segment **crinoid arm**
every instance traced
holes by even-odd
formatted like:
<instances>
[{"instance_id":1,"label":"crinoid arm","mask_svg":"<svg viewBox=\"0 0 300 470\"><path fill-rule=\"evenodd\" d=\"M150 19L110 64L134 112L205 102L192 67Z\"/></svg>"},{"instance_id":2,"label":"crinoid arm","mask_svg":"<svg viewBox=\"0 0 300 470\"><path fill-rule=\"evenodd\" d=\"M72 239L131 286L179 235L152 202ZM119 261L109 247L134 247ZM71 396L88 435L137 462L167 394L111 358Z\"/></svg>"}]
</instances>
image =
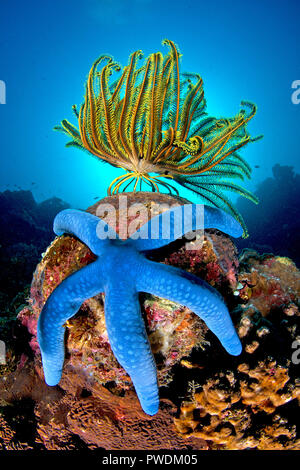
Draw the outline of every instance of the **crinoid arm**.
<instances>
[{"instance_id":1,"label":"crinoid arm","mask_svg":"<svg viewBox=\"0 0 300 470\"><path fill-rule=\"evenodd\" d=\"M239 223L243 229L243 238L247 238L248 234L246 225L242 216L223 192L231 191L247 198L257 205L259 201L258 198L252 193L239 185L235 184L230 181L222 181L219 176L215 177L213 174L212 177L206 176L202 178L190 177L192 178L180 178L177 180L180 185L188 189L200 197L205 202L213 207L220 208L232 215Z\"/></svg>"}]
</instances>

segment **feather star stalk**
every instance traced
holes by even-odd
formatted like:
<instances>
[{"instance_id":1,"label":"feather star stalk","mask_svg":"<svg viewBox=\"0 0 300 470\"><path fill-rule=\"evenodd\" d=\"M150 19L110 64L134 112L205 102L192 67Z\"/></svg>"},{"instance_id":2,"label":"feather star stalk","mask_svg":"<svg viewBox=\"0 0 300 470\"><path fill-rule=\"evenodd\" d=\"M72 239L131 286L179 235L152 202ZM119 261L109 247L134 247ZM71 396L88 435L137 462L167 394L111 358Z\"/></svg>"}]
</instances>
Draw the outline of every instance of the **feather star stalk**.
<instances>
[{"instance_id":1,"label":"feather star stalk","mask_svg":"<svg viewBox=\"0 0 300 470\"><path fill-rule=\"evenodd\" d=\"M237 152L248 143L257 140L262 136L251 138L247 130L247 125L256 113L256 104L242 101L243 109L233 118L216 118L207 116L203 87L203 80L199 74L180 72L180 53L178 47L171 41L167 39L162 42L169 47L169 53L164 57L160 52L151 54L142 66L138 68L138 62L143 52L139 50L130 55L129 64L122 69L110 56L104 55L98 58L92 66L88 76L84 102L79 109L74 105L73 110L78 120L78 128L65 119L55 129L63 132L73 139L65 145L76 147L87 151L99 160L124 170L126 173L114 179L107 190L109 195L130 189L135 190L145 184L153 191L166 190L171 194L178 194L178 185L187 189L201 197L203 203L225 210L236 218L244 228L243 237L247 237L247 229L241 215L233 205L226 194L228 190L250 199L253 203L258 203L256 196L241 186L232 182L232 178L239 179L250 178L251 167ZM122 71L121 76L111 83L110 78L113 72Z\"/></svg>"},{"instance_id":2,"label":"feather star stalk","mask_svg":"<svg viewBox=\"0 0 300 470\"><path fill-rule=\"evenodd\" d=\"M75 315L84 301L102 292L105 294L105 319L108 336L113 353L131 378L141 405L146 414L153 415L159 410L159 398L156 367L141 313L138 292L145 292L173 301L187 307L204 320L209 329L216 335L227 352L233 355L241 354L241 344L224 301L219 292L201 279L180 269L152 261L146 257L147 252L164 246L192 231L205 228L215 228L234 237L240 237L243 232L241 225L230 215L217 208L193 204L187 204L169 210L151 219L126 240L120 239L114 230L101 219L91 214L73 209L64 210L57 215L54 221L54 231L59 237L65 233L74 235L89 247L97 257L95 261L74 273L61 282L51 294L44 305L38 321L37 337L41 352L46 384L53 386L58 384L62 375L65 354L64 337L65 330L64 325L67 320ZM199 216L199 208L204 212L204 216ZM188 227L182 221L189 220Z\"/></svg>"}]
</instances>

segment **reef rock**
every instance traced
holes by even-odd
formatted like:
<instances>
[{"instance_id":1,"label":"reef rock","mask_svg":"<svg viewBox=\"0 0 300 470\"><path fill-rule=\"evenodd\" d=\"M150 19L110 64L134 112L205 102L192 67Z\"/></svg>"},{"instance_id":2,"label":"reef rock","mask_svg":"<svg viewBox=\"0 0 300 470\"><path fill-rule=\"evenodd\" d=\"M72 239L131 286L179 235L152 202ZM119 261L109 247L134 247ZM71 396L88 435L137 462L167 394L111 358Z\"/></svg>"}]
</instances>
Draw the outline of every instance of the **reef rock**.
<instances>
[{"instance_id":1,"label":"reef rock","mask_svg":"<svg viewBox=\"0 0 300 470\"><path fill-rule=\"evenodd\" d=\"M67 337L66 346L68 354L65 363L64 374L76 370L78 374L85 377L87 388L93 389L94 384L106 384L117 393L132 388L131 379L117 362L110 347L105 326L103 296L99 295L85 302L76 316L66 323ZM172 367L180 361L183 356L187 356L194 347L204 347L206 343L205 336L207 329L204 323L186 308L169 301L146 294L141 296L141 304L143 309L150 342L158 364L158 377L160 386L167 385L172 379ZM31 346L36 356L36 365L42 377L39 349L36 339L36 329L38 317L47 298L59 283L67 276L94 260L95 256L83 243L71 236L64 236L56 238L44 254L42 260L37 267L33 279L29 304L19 315L19 319L32 335ZM229 238L219 233L209 233L205 238L203 246L199 248L191 242L187 250L184 241L175 242L167 250L160 250L154 254L156 260L182 267L186 270L200 275L213 285L226 290L235 288L238 262L234 246ZM148 217L156 215L167 208L167 204L176 205L186 202L163 195L153 195L149 193L140 193L126 197L126 208L120 206L118 197L108 197L87 210L95 215L100 204L106 208L108 203L115 207L115 212L108 214L108 219L118 232L125 229L120 224L127 224L125 232L135 218L139 217L139 223L145 223ZM145 219L141 219L141 203L147 209ZM109 219L113 215L118 223ZM134 202L136 212L131 209ZM63 377L61 385L65 382Z\"/></svg>"},{"instance_id":2,"label":"reef rock","mask_svg":"<svg viewBox=\"0 0 300 470\"><path fill-rule=\"evenodd\" d=\"M76 315L66 323L66 357L62 379L57 387L48 387L44 381L39 348L36 338L37 321L44 303L55 287L67 276L94 260L94 254L76 238L66 235L55 238L43 256L35 271L28 303L18 315L16 334L24 348L18 347L20 353L12 352L9 364L0 367L0 417L5 423L5 432L0 437L0 444L3 449L19 446L23 448L70 449L253 449L299 449L299 441L295 427L299 396L296 369L299 334L299 272L290 260L277 257L262 257L254 252L244 252L238 260L236 248L229 237L215 230L210 230L205 232L204 242L179 240L160 250L152 252L151 257L156 261L180 267L203 278L222 293L232 314L233 320L243 344L243 353L238 357L229 356L203 322L189 310L177 304L149 295L141 294L140 299L146 327L157 366L161 400L159 412L154 416L147 416L142 410L129 377L114 357L106 333L102 294L86 301ZM116 228L119 233L127 234L130 223L143 222L172 205L185 204L185 200L155 193L128 193L127 209L117 196L106 198L87 210L95 215L100 204L110 204L116 211L104 211L102 216L113 225L116 216ZM14 408L19 413L24 402L32 424L30 438L25 439L20 426L16 428L17 421L12 419ZM271 280L276 284L276 295L270 290ZM127 210L135 202L137 211Z\"/></svg>"}]
</instances>

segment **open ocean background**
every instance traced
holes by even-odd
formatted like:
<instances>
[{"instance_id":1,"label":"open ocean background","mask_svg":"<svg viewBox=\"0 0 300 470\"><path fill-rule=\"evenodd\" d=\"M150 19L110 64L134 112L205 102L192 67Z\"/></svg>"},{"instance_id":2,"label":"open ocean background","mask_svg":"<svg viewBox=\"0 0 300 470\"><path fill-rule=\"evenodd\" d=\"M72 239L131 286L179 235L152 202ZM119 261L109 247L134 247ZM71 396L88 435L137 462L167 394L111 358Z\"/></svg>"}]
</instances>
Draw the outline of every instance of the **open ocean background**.
<instances>
[{"instance_id":1,"label":"open ocean background","mask_svg":"<svg viewBox=\"0 0 300 470\"><path fill-rule=\"evenodd\" d=\"M52 129L65 117L76 124L71 106L82 103L87 75L92 64L99 55L109 53L123 66L127 65L129 54L138 49L142 49L145 57L156 51L167 53L168 48L160 43L166 37L177 43L182 54L181 70L198 73L203 76L208 115L231 116L238 112L241 100L254 101L258 106L258 113L248 126L252 135L264 134L264 139L245 147L241 153L253 167L253 178L246 186L252 190L267 177L272 175L273 164L289 165L300 171L299 155L300 105L292 104L292 82L300 78L300 35L299 30L300 4L299 0L255 0L244 2L234 0L209 2L205 1L109 0L15 1L0 0L0 79L6 83L6 105L0 105L0 153L1 159L0 190L30 189L38 202L54 196L59 197L75 207L86 208L99 198L105 196L108 184L123 171L102 164L84 152L64 147L68 138Z\"/></svg>"}]
</instances>

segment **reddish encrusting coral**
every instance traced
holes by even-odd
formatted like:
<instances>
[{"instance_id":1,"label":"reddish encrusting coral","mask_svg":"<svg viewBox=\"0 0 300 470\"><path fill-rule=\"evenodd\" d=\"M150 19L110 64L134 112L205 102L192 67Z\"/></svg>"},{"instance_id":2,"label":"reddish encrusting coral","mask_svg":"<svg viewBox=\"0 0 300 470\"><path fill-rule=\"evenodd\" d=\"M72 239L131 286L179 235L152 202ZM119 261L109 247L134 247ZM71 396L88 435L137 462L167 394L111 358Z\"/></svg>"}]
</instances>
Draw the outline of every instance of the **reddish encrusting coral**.
<instances>
[{"instance_id":1,"label":"reddish encrusting coral","mask_svg":"<svg viewBox=\"0 0 300 470\"><path fill-rule=\"evenodd\" d=\"M253 306L265 316L274 308L293 303L299 304L300 296L300 273L293 261L288 258L270 255L261 255L250 250L245 250L240 258L241 266L239 274L239 281L244 287L240 291L240 297L246 301L250 301Z\"/></svg>"},{"instance_id":2,"label":"reddish encrusting coral","mask_svg":"<svg viewBox=\"0 0 300 470\"><path fill-rule=\"evenodd\" d=\"M229 237L217 231L209 231L204 233L203 243L197 247L197 240L190 242L187 250L184 246L172 252L169 255L164 261L167 264L173 265L197 275L205 280L212 285L222 290L235 290L237 283L237 274L239 263L236 248ZM194 245L198 249L192 249Z\"/></svg>"}]
</instances>

